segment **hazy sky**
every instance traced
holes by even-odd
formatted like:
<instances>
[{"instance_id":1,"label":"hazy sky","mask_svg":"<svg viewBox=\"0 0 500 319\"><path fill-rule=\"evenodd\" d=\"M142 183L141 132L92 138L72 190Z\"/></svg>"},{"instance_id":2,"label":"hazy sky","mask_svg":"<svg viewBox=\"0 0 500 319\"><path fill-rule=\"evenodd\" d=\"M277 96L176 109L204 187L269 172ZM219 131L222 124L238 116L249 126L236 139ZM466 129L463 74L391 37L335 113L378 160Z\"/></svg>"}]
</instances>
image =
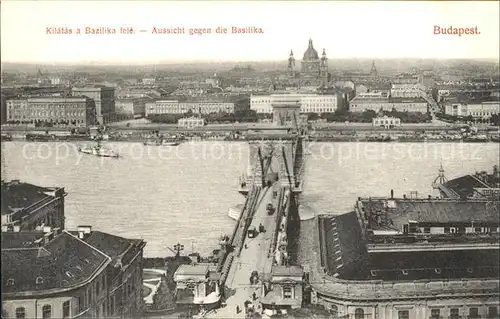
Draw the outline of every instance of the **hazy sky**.
<instances>
[{"instance_id":1,"label":"hazy sky","mask_svg":"<svg viewBox=\"0 0 500 319\"><path fill-rule=\"evenodd\" d=\"M324 47L330 58L381 58L404 57L429 58L499 58L499 1L483 2L371 2L367 1L345 2L332 1L328 2L267 2L261 1L239 2L109 1L5 1L1 2L1 62L82 62L86 61L126 63L133 62L144 63L210 60L228 61L285 60L291 48L299 61L307 47L308 39L312 38L319 54ZM255 26L263 29L265 34L178 35L150 34L154 26L161 28L184 27L187 34L190 28L243 27ZM83 28L87 27L115 27L119 33L120 26L131 26L137 29L147 29L148 33L138 33L131 35L85 35ZM477 26L480 35L433 35L435 25L465 28ZM74 29L81 28L82 35L46 35L46 27L65 27Z\"/></svg>"}]
</instances>

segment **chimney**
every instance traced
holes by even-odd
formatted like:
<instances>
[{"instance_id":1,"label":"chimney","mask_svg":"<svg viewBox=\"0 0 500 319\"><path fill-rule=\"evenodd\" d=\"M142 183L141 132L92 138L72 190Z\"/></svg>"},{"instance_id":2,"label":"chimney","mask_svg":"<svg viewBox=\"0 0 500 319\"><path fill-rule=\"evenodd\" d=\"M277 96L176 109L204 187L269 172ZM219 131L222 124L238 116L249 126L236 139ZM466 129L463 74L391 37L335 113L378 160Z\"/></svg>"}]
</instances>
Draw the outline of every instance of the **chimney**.
<instances>
[{"instance_id":1,"label":"chimney","mask_svg":"<svg viewBox=\"0 0 500 319\"><path fill-rule=\"evenodd\" d=\"M394 197L394 191L395 190L391 189L391 199L395 198Z\"/></svg>"},{"instance_id":2,"label":"chimney","mask_svg":"<svg viewBox=\"0 0 500 319\"><path fill-rule=\"evenodd\" d=\"M83 240L91 234L91 232L92 226L88 226L82 225L77 227L78 233L78 238L82 240Z\"/></svg>"}]
</instances>

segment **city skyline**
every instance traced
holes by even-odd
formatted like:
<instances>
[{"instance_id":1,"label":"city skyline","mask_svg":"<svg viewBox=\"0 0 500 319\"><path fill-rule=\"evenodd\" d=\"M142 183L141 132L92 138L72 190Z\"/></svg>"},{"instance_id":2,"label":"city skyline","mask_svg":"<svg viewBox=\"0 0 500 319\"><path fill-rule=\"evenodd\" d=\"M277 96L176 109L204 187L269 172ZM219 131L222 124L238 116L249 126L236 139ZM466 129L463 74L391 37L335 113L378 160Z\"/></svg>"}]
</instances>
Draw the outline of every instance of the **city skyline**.
<instances>
[{"instance_id":1,"label":"city skyline","mask_svg":"<svg viewBox=\"0 0 500 319\"><path fill-rule=\"evenodd\" d=\"M361 59L379 58L464 59L480 60L487 59L499 59L498 2L448 2L444 3L426 2L289 2L212 2L208 3L196 2L187 3L171 2L121 2L118 7L116 2L19 2L7 1L2 3L2 63L56 63L77 64L86 63L109 64L159 64L193 62L285 61L292 49L297 60L301 60L309 39L313 40L315 49L320 53L324 48L330 59L356 58ZM83 33L86 26L102 30L114 27L119 34L120 28L129 26L147 31L131 35L113 34L107 35L99 34L48 34L47 28L54 30L64 27L75 30L79 27ZM264 34L217 34L189 35L189 28L211 28L213 32L218 26L230 28L234 26L242 28L254 26L263 30ZM435 35L433 29L435 25L443 27L476 28L481 34L467 35ZM178 35L152 34L153 29L184 27L187 34Z\"/></svg>"}]
</instances>

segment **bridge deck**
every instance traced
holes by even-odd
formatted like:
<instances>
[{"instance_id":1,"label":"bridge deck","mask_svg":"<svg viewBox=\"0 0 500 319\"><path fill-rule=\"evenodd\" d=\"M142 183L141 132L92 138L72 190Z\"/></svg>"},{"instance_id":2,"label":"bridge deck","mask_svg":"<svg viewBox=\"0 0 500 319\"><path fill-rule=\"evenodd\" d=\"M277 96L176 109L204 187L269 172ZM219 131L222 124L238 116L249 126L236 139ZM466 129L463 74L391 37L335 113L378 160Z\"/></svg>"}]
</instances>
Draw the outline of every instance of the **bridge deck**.
<instances>
[{"instance_id":1,"label":"bridge deck","mask_svg":"<svg viewBox=\"0 0 500 319\"><path fill-rule=\"evenodd\" d=\"M258 229L261 223L264 227L266 232L258 234L255 238L248 238L247 234L244 242L248 248L243 248L239 257L235 257L230 269L226 283L229 291L226 295L226 307L217 310L217 312L206 316L212 318L244 318L245 314L243 310L245 301L250 300L253 293L260 297L260 292L261 283L250 285L250 278L252 271L258 271L261 280L263 274L270 274L273 261L273 254L268 254L272 243L272 239L276 228L276 215L277 211L272 215L268 215L266 207L268 203L272 203L275 208L279 206L278 197L273 200L273 191L278 191L280 187L278 182L270 187L263 188L260 194L251 225ZM236 305L243 311L236 315Z\"/></svg>"}]
</instances>

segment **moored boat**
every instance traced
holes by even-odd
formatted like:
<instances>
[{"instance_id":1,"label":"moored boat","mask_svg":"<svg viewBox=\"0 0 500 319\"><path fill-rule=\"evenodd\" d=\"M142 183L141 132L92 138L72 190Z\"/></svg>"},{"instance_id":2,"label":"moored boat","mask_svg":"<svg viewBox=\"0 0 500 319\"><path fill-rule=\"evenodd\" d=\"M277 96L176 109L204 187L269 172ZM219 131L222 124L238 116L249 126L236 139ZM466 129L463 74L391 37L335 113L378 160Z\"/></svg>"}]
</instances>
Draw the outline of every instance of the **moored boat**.
<instances>
[{"instance_id":1,"label":"moored boat","mask_svg":"<svg viewBox=\"0 0 500 319\"><path fill-rule=\"evenodd\" d=\"M176 141L164 141L160 144L163 146L178 146L180 143Z\"/></svg>"},{"instance_id":2,"label":"moored boat","mask_svg":"<svg viewBox=\"0 0 500 319\"><path fill-rule=\"evenodd\" d=\"M12 141L12 135L8 134L1 134L1 141Z\"/></svg>"},{"instance_id":3,"label":"moored boat","mask_svg":"<svg viewBox=\"0 0 500 319\"><path fill-rule=\"evenodd\" d=\"M143 143L144 145L161 146L178 146L180 143L180 141L176 140L170 140L172 139L167 140L164 139L160 140L147 140Z\"/></svg>"}]
</instances>

